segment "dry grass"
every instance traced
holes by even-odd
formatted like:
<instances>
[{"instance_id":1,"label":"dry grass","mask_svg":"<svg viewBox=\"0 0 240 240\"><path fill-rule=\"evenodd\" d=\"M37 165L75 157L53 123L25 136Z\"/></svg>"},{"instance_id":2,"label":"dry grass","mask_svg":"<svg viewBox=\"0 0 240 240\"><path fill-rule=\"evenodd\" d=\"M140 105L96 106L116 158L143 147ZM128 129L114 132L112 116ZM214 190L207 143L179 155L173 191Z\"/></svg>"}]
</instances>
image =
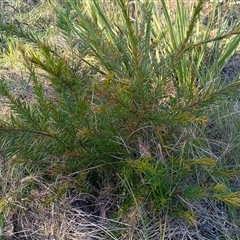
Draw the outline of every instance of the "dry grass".
<instances>
[{"instance_id":1,"label":"dry grass","mask_svg":"<svg viewBox=\"0 0 240 240\"><path fill-rule=\"evenodd\" d=\"M35 196L34 200L32 200L28 207L22 207L10 217L5 228L6 234L13 239L40 240L48 239L55 240L68 240L81 239L85 240L102 239L120 239L124 240L133 239L145 239L146 236L142 230L142 226L140 222L136 220L138 213L137 209L132 209L126 217L124 221L117 222L110 219L104 218L84 212L81 208L71 203L79 201L83 201L81 196L70 197L65 196L59 201L53 202L47 207L43 207L43 196L49 194L43 190L43 192L38 192L39 196ZM179 219L163 216L159 219L155 217L145 225L149 233L148 238L152 240L163 239L181 240L186 239L202 240L207 239L223 239L234 240L239 239L240 230L238 225L233 223L228 220L228 208L223 204L216 203L209 200L205 200L194 203L189 203L189 209L194 212L194 216L195 220L190 224ZM81 200L76 200L80 197Z\"/></svg>"}]
</instances>

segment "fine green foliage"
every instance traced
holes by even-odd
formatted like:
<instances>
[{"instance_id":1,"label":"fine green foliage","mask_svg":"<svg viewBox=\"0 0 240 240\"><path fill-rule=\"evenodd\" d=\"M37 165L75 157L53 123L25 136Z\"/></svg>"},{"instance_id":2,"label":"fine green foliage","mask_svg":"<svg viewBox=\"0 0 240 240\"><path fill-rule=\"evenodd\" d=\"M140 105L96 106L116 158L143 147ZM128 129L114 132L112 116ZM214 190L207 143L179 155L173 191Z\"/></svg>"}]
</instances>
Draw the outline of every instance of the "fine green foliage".
<instances>
[{"instance_id":1,"label":"fine green foliage","mask_svg":"<svg viewBox=\"0 0 240 240\"><path fill-rule=\"evenodd\" d=\"M207 26L201 26L201 15L205 0L199 0L189 15L183 5L177 1L176 15L172 17L166 1L161 1L162 10L160 12L154 1L135 1L135 11L123 0L111 1L106 7L101 1L95 0L85 2L69 0L62 3L56 0L51 2L56 14L56 30L59 34L57 43L49 40L44 33L18 27L18 23L0 24L0 29L9 39L13 38L19 39L18 49L21 53L29 75L25 96L21 98L15 96L6 80L0 81L0 93L11 110L9 119L0 119L0 143L6 157L16 164L22 163L32 174L37 170L44 178L52 180L60 176L69 176L71 187L97 194L102 182L108 182L120 196L123 211L118 217L122 217L132 206L136 205L143 225L145 220L142 208L152 212L175 214L193 225L195 217L187 208L185 199L192 201L207 198L212 198L239 207L240 203L239 193L227 185L228 176L224 175L224 167L219 164L217 158L204 150L206 137L204 132L210 121L210 110L217 107L239 89L240 84L237 80L227 84L221 80L221 71L239 46L239 26L228 31L224 23L214 35L211 30L214 24L214 15L210 16ZM213 12L219 7L216 2ZM110 9L114 9L115 14L111 15ZM63 51L59 45L64 46Z\"/></svg>"}]
</instances>

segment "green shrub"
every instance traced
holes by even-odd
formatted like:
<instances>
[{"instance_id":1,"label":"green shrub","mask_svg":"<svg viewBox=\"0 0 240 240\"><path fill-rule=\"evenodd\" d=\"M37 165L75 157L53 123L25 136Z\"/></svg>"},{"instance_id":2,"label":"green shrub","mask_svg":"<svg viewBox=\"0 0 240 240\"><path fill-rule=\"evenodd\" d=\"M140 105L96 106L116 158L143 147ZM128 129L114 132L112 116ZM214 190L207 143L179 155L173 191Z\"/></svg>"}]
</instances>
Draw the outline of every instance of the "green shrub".
<instances>
[{"instance_id":1,"label":"green shrub","mask_svg":"<svg viewBox=\"0 0 240 240\"><path fill-rule=\"evenodd\" d=\"M201 147L202 141L198 130L192 135L193 130L202 125L206 126L209 120L209 109L227 97L239 87L239 81L234 81L226 85L221 81L220 72L239 44L239 32L237 28L226 33L226 28L220 26L215 36L211 31L214 23L212 14L205 29L201 24L201 14L204 1L200 0L193 10L190 17L179 1L175 18L171 16L165 1L161 1L162 11L158 11L153 1L142 2L136 0L136 10L134 19L125 0L112 1L107 7L100 1L94 0L82 4L78 1L68 0L64 4L54 1L52 6L56 9L57 23L56 27L59 32L59 43L55 44L48 39L13 25L0 25L5 34L18 36L22 42L29 42L26 47L23 43L20 50L29 73L29 81L33 87L33 96L23 100L15 97L10 91L7 81L0 81L0 92L11 108L11 117L9 121L1 121L1 143L5 153L9 158L14 157L25 164L31 171L40 170L47 179L55 179L58 175L73 176L71 180L81 187L92 186L91 191L104 181L108 181L118 191L124 192L123 203L127 208L134 204L144 205L152 211L163 211L166 207L174 213L183 216L185 210L184 199L194 200L208 197L212 197L233 205L240 205L238 192L233 192L222 182L222 176L214 176L214 172L218 167L217 160L203 150L199 155L195 149L189 150L192 143ZM108 9L114 9L114 13Z\"/></svg>"}]
</instances>

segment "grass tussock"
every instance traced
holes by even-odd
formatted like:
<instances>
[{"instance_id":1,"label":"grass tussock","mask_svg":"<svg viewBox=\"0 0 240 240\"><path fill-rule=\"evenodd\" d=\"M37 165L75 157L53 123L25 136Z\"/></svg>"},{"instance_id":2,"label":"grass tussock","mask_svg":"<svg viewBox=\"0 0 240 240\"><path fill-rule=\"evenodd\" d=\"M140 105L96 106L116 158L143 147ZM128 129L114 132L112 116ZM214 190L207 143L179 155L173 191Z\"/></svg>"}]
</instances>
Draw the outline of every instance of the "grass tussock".
<instances>
[{"instance_id":1,"label":"grass tussock","mask_svg":"<svg viewBox=\"0 0 240 240\"><path fill-rule=\"evenodd\" d=\"M8 2L1 5L0 26L1 36L0 49L1 53L0 92L1 97L0 144L1 156L0 235L14 237L18 239L135 239L240 239L238 218L240 203L239 174L239 117L238 90L240 85L237 67L233 66L236 61L239 48L239 20L234 18L236 10L233 4L215 2L211 3L201 0L184 5L182 1L126 1L122 0L110 1L59 1ZM10 18L13 11L16 17Z\"/></svg>"}]
</instances>

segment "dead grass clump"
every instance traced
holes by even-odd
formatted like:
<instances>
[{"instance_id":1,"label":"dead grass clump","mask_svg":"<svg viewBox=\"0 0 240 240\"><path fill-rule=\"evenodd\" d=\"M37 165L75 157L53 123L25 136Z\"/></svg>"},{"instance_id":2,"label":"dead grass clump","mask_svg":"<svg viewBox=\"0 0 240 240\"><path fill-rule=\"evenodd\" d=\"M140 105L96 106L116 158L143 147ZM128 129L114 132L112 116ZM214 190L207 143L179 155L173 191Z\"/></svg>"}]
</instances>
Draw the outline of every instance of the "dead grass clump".
<instances>
[{"instance_id":1,"label":"dead grass clump","mask_svg":"<svg viewBox=\"0 0 240 240\"><path fill-rule=\"evenodd\" d=\"M93 236L97 235L100 227L98 222L94 216L84 211L89 206L81 207L72 204L75 200L72 196L72 198L67 197L67 194L63 196L60 200L54 199L53 186L45 184L39 182L39 187L31 190L30 194L27 198L19 199L19 202L12 203L15 205L15 211L6 218L5 222L4 235L13 239L43 240L47 239L66 240L81 239L86 240L94 239ZM25 181L30 181L30 178Z\"/></svg>"}]
</instances>

